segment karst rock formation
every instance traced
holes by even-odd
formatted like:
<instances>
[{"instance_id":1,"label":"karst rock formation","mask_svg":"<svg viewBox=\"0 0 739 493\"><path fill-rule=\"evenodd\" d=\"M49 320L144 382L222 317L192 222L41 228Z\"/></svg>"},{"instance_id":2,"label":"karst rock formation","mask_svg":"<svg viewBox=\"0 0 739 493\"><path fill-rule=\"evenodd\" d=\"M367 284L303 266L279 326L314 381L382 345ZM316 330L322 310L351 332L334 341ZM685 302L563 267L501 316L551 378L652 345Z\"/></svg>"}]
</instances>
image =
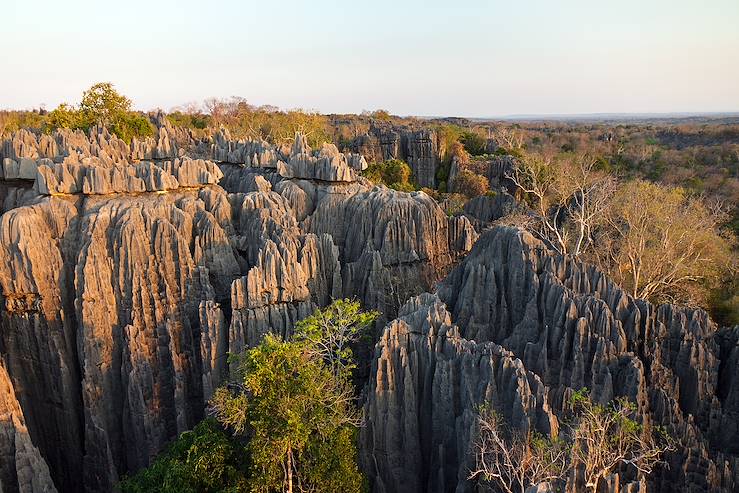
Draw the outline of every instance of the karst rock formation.
<instances>
[{"instance_id":1,"label":"karst rock formation","mask_svg":"<svg viewBox=\"0 0 739 493\"><path fill-rule=\"evenodd\" d=\"M233 139L225 129L199 139L158 115L156 137L126 143L100 127L86 133L65 130L39 135L22 129L0 144L0 491L110 492L121 476L143 467L174 438L203 418L207 399L229 374L227 355L253 345L269 330L288 336L298 320L337 297L357 297L365 307L381 310L374 353L367 355L366 426L361 429L361 459L374 491L475 491L467 478L471 430L478 404L490 403L514 426L554 433L570 393L586 385L600 402L626 395L637 403L641 417L669 427L684 440L652 482L662 492L683 484L690 491L733 491L739 483L739 329L717 329L704 312L634 300L596 269L555 255L528 234L508 227L481 231L512 199L470 205L468 214L450 217L424 192L405 193L371 185L359 174L367 165L363 151L408 157L420 185L433 185L439 150L436 137L427 131L374 133L353 153L342 153L331 144L313 150L301 134L289 146ZM631 478L613 479L611 491L637 491Z\"/></svg>"}]
</instances>

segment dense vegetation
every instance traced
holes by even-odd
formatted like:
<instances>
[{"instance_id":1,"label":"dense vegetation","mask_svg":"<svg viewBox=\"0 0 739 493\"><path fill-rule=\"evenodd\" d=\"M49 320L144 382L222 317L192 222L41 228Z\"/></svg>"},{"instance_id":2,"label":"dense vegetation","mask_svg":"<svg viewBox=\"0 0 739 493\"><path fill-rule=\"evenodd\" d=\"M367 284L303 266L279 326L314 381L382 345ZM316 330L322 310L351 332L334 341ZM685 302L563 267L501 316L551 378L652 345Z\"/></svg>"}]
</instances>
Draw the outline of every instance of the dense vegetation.
<instances>
[{"instance_id":1,"label":"dense vegetation","mask_svg":"<svg viewBox=\"0 0 739 493\"><path fill-rule=\"evenodd\" d=\"M368 167L362 174L371 181L376 184L383 184L394 189L408 192L416 190L417 186L411 182L412 170L405 162L397 159L392 159L379 163L371 163Z\"/></svg>"},{"instance_id":2,"label":"dense vegetation","mask_svg":"<svg viewBox=\"0 0 739 493\"><path fill-rule=\"evenodd\" d=\"M197 132L209 128L226 127L233 138L263 140L279 145L289 144L297 131L303 133L312 147L319 147L322 143L332 141L327 117L317 112L298 109L284 111L274 106L269 105L255 106L249 103L244 98L235 97L228 99L209 98L201 105L193 103L174 110L167 115L172 123L189 128Z\"/></svg>"},{"instance_id":3,"label":"dense vegetation","mask_svg":"<svg viewBox=\"0 0 739 493\"><path fill-rule=\"evenodd\" d=\"M134 476L123 480L120 486L122 491L132 493L158 492L163 493L208 493L245 491L248 474L246 449L241 443L225 433L216 420L209 418L200 423L191 431L184 432L161 454L157 457L151 465Z\"/></svg>"},{"instance_id":4,"label":"dense vegetation","mask_svg":"<svg viewBox=\"0 0 739 493\"><path fill-rule=\"evenodd\" d=\"M357 464L357 428L361 418L355 400L356 391L350 383L355 364L352 347L376 318L378 313L362 311L357 301L338 300L298 323L292 339L287 341L268 333L259 345L240 355L232 355L233 380L216 391L210 403L210 410L215 419L207 419L192 431L184 433L147 468L120 483L122 491L131 493L189 491L217 492L236 491L271 492L283 491L348 492L363 491L364 480Z\"/></svg>"},{"instance_id":5,"label":"dense vegetation","mask_svg":"<svg viewBox=\"0 0 739 493\"><path fill-rule=\"evenodd\" d=\"M50 112L41 111L27 112L3 112L0 116L0 136L16 131L21 128L27 128L47 132L60 128L88 131L92 126L99 125L106 127L109 131L128 143L135 137L142 138L154 135L154 127L145 115L131 110L131 100L117 92L111 83L103 82L94 85L84 92L80 103L75 107L64 102Z\"/></svg>"},{"instance_id":6,"label":"dense vegetation","mask_svg":"<svg viewBox=\"0 0 739 493\"><path fill-rule=\"evenodd\" d=\"M598 265L634 296L656 302L671 302L707 308L721 325L739 324L739 270L736 238L739 226L739 125L689 125L685 126L641 124L621 125L530 124L525 127L517 124L508 125L470 124L464 132L459 125L448 124L437 127L443 157L437 175L438 191L429 191L449 210L461 211L460 197L470 198L485 193L485 178L489 161L502 156L514 157L515 169L511 176L525 207L502 221L530 229L558 252L583 258ZM452 165L460 170L451 184L447 182Z\"/></svg>"}]
</instances>

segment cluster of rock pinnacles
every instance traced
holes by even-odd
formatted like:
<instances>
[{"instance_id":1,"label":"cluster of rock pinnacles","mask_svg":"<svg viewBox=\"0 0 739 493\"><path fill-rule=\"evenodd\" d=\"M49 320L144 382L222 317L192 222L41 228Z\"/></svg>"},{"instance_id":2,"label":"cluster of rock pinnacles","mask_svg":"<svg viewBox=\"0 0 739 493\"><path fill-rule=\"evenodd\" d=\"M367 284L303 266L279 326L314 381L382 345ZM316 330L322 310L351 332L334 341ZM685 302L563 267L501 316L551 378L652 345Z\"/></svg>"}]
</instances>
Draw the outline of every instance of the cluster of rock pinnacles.
<instances>
[{"instance_id":1,"label":"cluster of rock pinnacles","mask_svg":"<svg viewBox=\"0 0 739 493\"><path fill-rule=\"evenodd\" d=\"M300 134L290 147L233 138L223 129L201 140L159 116L156 137L126 143L98 127L89 133L61 130L46 136L19 130L0 149L0 491L111 491L121 475L143 467L175 437L202 419L208 397L230 374L226 356L255 344L268 330L288 335L296 321L338 297L353 297L382 312L363 399L366 422L360 433L360 460L374 492L472 491L469 447L477 406L487 402L516 427L554 434L572 391L588 386L599 403L624 395L636 402L641 419L665 425L681 442L649 482L658 491L732 491L739 486L739 328L717 328L704 312L634 300L593 267L554 255L528 233L510 228L484 228L505 204L496 199L473 201L467 215L449 216L424 192L404 193L372 185L359 175L368 164L360 154L342 154L330 143L312 150ZM438 160L428 131L358 137L356 149L391 157L402 142L422 185L431 185ZM646 491L643 478L612 476L606 487L612 493Z\"/></svg>"}]
</instances>

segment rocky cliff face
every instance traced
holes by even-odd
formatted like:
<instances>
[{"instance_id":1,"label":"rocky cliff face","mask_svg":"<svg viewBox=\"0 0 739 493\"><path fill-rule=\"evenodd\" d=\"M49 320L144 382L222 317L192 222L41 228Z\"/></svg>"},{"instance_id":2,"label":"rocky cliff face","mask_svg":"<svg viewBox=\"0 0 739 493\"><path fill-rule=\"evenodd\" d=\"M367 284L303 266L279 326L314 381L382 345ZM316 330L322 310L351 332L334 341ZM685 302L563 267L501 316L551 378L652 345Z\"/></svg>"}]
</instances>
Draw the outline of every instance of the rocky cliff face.
<instances>
[{"instance_id":1,"label":"rocky cliff face","mask_svg":"<svg viewBox=\"0 0 739 493\"><path fill-rule=\"evenodd\" d=\"M469 410L482 399L482 389L489 393L483 399L501 409L515 427L539 426L556 421L572 391L588 386L595 400L605 403L618 396L627 396L637 404L641 419L663 425L682 442L676 451L668 455L669 468L662 468L652 479L656 492L679 488L685 491L735 491L739 484L739 468L736 451L736 329L718 331L703 311L653 305L630 297L594 267L554 255L530 235L511 228L500 228L486 232L461 264L439 285L437 297L421 297L402 308L399 319L389 323L375 351L375 378L371 381L366 408L369 422L364 457L377 491L422 491L443 484L446 491L471 489L462 472L444 469L449 466L463 468L469 449ZM486 363L468 364L469 355L492 350L505 352L508 362L520 369L520 384L491 386ZM448 434L450 442L434 441L441 430L453 425L458 428ZM440 406L450 409L442 420L433 415ZM439 461L434 454L446 453L447 461ZM414 462L400 461L409 452ZM415 436L428 440L418 447ZM521 410L521 400L533 406ZM512 414L510 405L521 411Z\"/></svg>"},{"instance_id":2,"label":"rocky cliff face","mask_svg":"<svg viewBox=\"0 0 739 493\"><path fill-rule=\"evenodd\" d=\"M538 376L526 370L522 362L509 351L494 343L480 344L464 339L443 302L435 295L424 294L410 300L402 309L397 319L388 324L376 347L365 409L368 424L362 429L361 445L363 449L364 468L373 484L373 490L381 492L420 492L473 491L473 485L466 482L472 462L468 452L479 405L491 405L516 427L537 430L544 433L556 432L558 423L547 402L547 389Z\"/></svg>"},{"instance_id":3,"label":"rocky cliff face","mask_svg":"<svg viewBox=\"0 0 739 493\"><path fill-rule=\"evenodd\" d=\"M0 180L0 409L0 483L3 491L109 491L121 475L146 465L172 438L202 418L206 400L229 374L226 355L254 344L269 330L289 335L296 321L339 296L357 297L365 306L383 311L377 343L364 371L368 379L365 404L367 425L362 431L362 461L376 491L473 491L467 479L470 434L478 404L493 405L514 427L555 432L571 391L586 386L601 403L622 395L636 401L642 419L661 424L684 441L652 479L653 491L734 491L739 483L739 329L717 329L703 311L651 305L631 298L595 268L553 254L528 234L507 227L476 233L515 202L507 196L483 197L467 205L466 216L448 217L429 196L374 187L357 175L367 163L360 155L340 153L331 145L313 151L299 135L291 147L231 139L225 130L199 141L159 117L157 138L126 144L103 130L36 135L22 130L1 145L5 179ZM416 160L414 171L433 180L432 163L439 151L432 134L382 136L379 153L403 152ZM608 492L639 490L631 478L613 477ZM500 177L508 165L501 161L488 177Z\"/></svg>"},{"instance_id":4,"label":"rocky cliff face","mask_svg":"<svg viewBox=\"0 0 739 493\"><path fill-rule=\"evenodd\" d=\"M21 408L17 400L12 383L4 366L0 364L0 490L11 492L17 491L22 493L43 492L53 493L57 491L51 479L48 467L29 436Z\"/></svg>"},{"instance_id":5,"label":"rocky cliff face","mask_svg":"<svg viewBox=\"0 0 739 493\"><path fill-rule=\"evenodd\" d=\"M8 375L0 383L8 400L0 442L3 459L0 475L3 491L110 491L120 475L146 465L170 440L202 418L206 400L227 375L226 354L256 343L269 329L288 335L296 321L338 296L357 296L370 306L382 307L390 319L409 296L428 289L477 238L469 220L448 218L426 194L411 195L370 186L356 174L367 164L358 156L340 154L332 145L313 152L299 135L291 149L279 149L260 143L232 142L219 133L210 144L192 141L163 124L156 141L126 144L97 129L89 139L71 131L40 137L24 131L3 144L3 158L17 162L24 158L33 171L5 181L7 212L0 218L1 358ZM225 158L229 163L187 158L189 150L202 158ZM397 290L391 298L383 295L390 284ZM404 279L418 282L409 288Z\"/></svg>"},{"instance_id":6,"label":"rocky cliff face","mask_svg":"<svg viewBox=\"0 0 739 493\"><path fill-rule=\"evenodd\" d=\"M429 187L434 188L436 184L435 174L440 164L444 150L435 131L427 129L415 129L385 125L374 126L373 124L367 134L359 136L350 146L353 151L362 154L368 161L379 162L390 159L400 159L408 163L413 172L413 179L422 187Z\"/></svg>"}]
</instances>

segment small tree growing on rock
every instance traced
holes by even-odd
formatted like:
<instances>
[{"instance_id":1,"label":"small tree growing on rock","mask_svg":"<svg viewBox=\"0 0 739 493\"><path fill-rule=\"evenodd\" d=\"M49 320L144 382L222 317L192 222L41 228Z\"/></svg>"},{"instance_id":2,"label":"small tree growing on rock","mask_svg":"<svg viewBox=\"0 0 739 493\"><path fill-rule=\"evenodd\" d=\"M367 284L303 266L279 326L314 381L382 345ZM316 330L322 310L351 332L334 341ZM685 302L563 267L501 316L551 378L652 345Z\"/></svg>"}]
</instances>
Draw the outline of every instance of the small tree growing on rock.
<instances>
[{"instance_id":1,"label":"small tree growing on rock","mask_svg":"<svg viewBox=\"0 0 739 493\"><path fill-rule=\"evenodd\" d=\"M361 491L362 479L356 460L355 434L361 418L354 405L353 391L346 380L336 378L329 367L303 343L284 341L269 333L258 346L248 351L239 362L243 378L228 387L220 387L210 401L212 412L221 423L235 433L249 438L247 448L250 470L248 481L249 490L255 492L292 491Z\"/></svg>"},{"instance_id":2,"label":"small tree growing on rock","mask_svg":"<svg viewBox=\"0 0 739 493\"><path fill-rule=\"evenodd\" d=\"M469 198L473 198L485 194L489 189L489 184L487 178L481 175L463 169L454 180L453 184L454 192L456 193L463 194Z\"/></svg>"},{"instance_id":3,"label":"small tree growing on rock","mask_svg":"<svg viewBox=\"0 0 739 493\"><path fill-rule=\"evenodd\" d=\"M475 466L469 475L469 479L476 478L489 487L494 487L506 493L524 493L528 487L544 482L558 481L564 478L568 463L568 448L564 441L556 438L550 439L532 431L515 430L506 426L499 414L487 408L482 408L478 416L476 429L477 435L473 442Z\"/></svg>"},{"instance_id":4,"label":"small tree growing on rock","mask_svg":"<svg viewBox=\"0 0 739 493\"><path fill-rule=\"evenodd\" d=\"M361 338L362 334L379 316L379 311L363 311L359 302L355 300L340 299L333 301L327 308L317 310L310 316L298 322L295 327L293 339L299 342L303 341L307 343L308 350L325 362L337 378L351 378L351 372L356 366L351 346Z\"/></svg>"},{"instance_id":5,"label":"small tree growing on rock","mask_svg":"<svg viewBox=\"0 0 739 493\"><path fill-rule=\"evenodd\" d=\"M634 420L635 405L624 398L619 398L606 407L592 402L585 389L576 392L572 399L577 415L572 434L572 458L573 466L580 468L584 475L585 485L589 491L597 492L601 481L622 467L632 467L640 474L647 475L651 473L656 465L661 463L664 452L673 447L672 441L666 433L658 433L650 426L641 424Z\"/></svg>"},{"instance_id":6,"label":"small tree growing on rock","mask_svg":"<svg viewBox=\"0 0 739 493\"><path fill-rule=\"evenodd\" d=\"M154 128L147 117L131 110L131 101L125 96L117 92L112 83L104 82L95 84L83 93L83 97L78 109L65 103L60 104L57 108L50 112L45 122L45 130L50 131L57 128L67 128L88 131L93 125L103 125L111 132L129 144L133 137L148 137L154 135Z\"/></svg>"},{"instance_id":7,"label":"small tree growing on rock","mask_svg":"<svg viewBox=\"0 0 739 493\"><path fill-rule=\"evenodd\" d=\"M236 434L250 438L247 447L250 463L249 488L253 492L292 491L361 491L363 479L357 464L356 437L357 426L361 423L361 414L357 408L354 390L350 382L352 371L356 365L351 347L379 313L362 311L359 302L345 299L335 301L325 309L319 309L296 325L293 340L287 341L268 333L260 345L237 357L241 377L227 386L217 390L210 403L211 411L220 422Z\"/></svg>"},{"instance_id":8,"label":"small tree growing on rock","mask_svg":"<svg viewBox=\"0 0 739 493\"><path fill-rule=\"evenodd\" d=\"M80 105L80 110L87 115L95 123L105 125L109 125L121 115L130 111L131 107L131 100L116 91L111 82L101 82L93 85L86 91L84 91Z\"/></svg>"}]
</instances>

